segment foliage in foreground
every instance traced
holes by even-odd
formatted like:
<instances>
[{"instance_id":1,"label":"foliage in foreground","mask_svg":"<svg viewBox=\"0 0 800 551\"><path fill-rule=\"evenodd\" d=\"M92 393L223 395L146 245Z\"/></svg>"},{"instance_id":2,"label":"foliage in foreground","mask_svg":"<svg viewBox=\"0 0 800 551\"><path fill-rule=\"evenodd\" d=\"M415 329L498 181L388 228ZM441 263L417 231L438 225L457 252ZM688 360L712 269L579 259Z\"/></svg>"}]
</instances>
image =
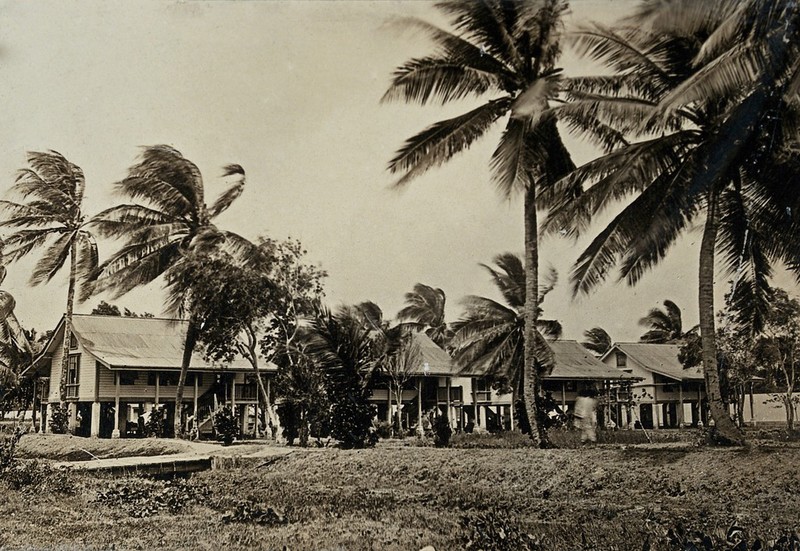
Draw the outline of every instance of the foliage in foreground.
<instances>
[{"instance_id":1,"label":"foliage in foreground","mask_svg":"<svg viewBox=\"0 0 800 551\"><path fill-rule=\"evenodd\" d=\"M130 516L139 518L151 516L166 512L174 514L181 511L190 504L199 502L211 493L207 485L196 483L190 479L186 480L178 478L164 482L160 481L141 478L134 478L114 483L111 488L98 492L94 502L122 510Z\"/></svg>"}]
</instances>

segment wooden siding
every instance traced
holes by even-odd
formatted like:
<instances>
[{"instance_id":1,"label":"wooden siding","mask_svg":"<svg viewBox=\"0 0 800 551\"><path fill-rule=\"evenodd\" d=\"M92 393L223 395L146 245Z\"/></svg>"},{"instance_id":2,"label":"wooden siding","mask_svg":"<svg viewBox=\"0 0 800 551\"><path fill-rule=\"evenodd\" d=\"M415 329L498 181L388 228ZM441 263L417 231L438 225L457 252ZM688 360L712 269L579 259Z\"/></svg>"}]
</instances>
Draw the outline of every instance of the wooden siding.
<instances>
[{"instance_id":1,"label":"wooden siding","mask_svg":"<svg viewBox=\"0 0 800 551\"><path fill-rule=\"evenodd\" d=\"M85 350L79 339L75 350L70 350L70 355L79 354L80 358L78 376L78 390L77 401L93 401L95 392L95 358L89 352ZM51 403L60 401L59 391L63 353L63 341L59 341L51 361L51 370L49 386L48 399Z\"/></svg>"}]
</instances>

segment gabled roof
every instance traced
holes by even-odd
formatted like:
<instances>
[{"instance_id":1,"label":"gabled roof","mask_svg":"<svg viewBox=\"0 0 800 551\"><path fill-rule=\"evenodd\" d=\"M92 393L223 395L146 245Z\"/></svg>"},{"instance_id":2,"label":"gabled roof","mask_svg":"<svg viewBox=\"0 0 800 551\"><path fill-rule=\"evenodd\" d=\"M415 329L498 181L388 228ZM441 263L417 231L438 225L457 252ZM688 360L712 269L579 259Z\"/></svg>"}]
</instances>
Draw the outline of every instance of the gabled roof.
<instances>
[{"instance_id":1,"label":"gabled roof","mask_svg":"<svg viewBox=\"0 0 800 551\"><path fill-rule=\"evenodd\" d=\"M74 314L72 322L72 330L84 348L98 360L113 369L179 369L182 363L184 339L188 325L188 321L156 318L141 318ZM194 351L189 367L193 370L215 370L224 369L241 371L252 370L250 363L242 357L237 357L229 364L213 364L203 358L202 354ZM64 323L62 318L52 338L34 365L43 357L52 356L54 347L62 343ZM277 370L273 363L263 365L262 370L271 371Z\"/></svg>"},{"instance_id":2,"label":"gabled roof","mask_svg":"<svg viewBox=\"0 0 800 551\"><path fill-rule=\"evenodd\" d=\"M421 365L418 375L445 376L458 376L458 370L448 353L440 347L423 332L414 332L412 337L421 357Z\"/></svg>"},{"instance_id":3,"label":"gabled roof","mask_svg":"<svg viewBox=\"0 0 800 551\"><path fill-rule=\"evenodd\" d=\"M603 356L603 360L617 349L647 370L675 380L704 380L703 372L701 367L684 368L678 359L680 345L674 344L627 343L617 343Z\"/></svg>"},{"instance_id":4,"label":"gabled roof","mask_svg":"<svg viewBox=\"0 0 800 551\"><path fill-rule=\"evenodd\" d=\"M635 378L626 372L610 367L599 360L589 351L576 341L572 340L555 340L547 342L554 354L555 366L553 370L545 379L550 380L631 380Z\"/></svg>"},{"instance_id":5,"label":"gabled roof","mask_svg":"<svg viewBox=\"0 0 800 551\"><path fill-rule=\"evenodd\" d=\"M581 380L590 381L613 380L631 380L638 379L623 371L608 366L598 359L578 342L574 340L558 340L547 341L553 353L555 366L550 374L543 379L550 380ZM487 374L485 370L468 368L460 372L464 376L474 376L481 377Z\"/></svg>"}]
</instances>

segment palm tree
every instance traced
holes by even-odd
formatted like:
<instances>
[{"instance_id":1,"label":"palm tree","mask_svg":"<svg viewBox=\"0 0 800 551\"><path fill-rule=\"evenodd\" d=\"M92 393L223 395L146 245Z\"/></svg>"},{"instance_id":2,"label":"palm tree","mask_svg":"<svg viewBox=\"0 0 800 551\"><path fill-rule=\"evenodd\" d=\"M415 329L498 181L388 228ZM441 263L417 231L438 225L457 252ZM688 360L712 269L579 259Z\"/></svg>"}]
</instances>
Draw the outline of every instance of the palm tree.
<instances>
[{"instance_id":1,"label":"palm tree","mask_svg":"<svg viewBox=\"0 0 800 551\"><path fill-rule=\"evenodd\" d=\"M84 279L98 265L98 252L94 237L88 230L82 208L85 184L84 174L80 167L70 162L58 152L29 152L27 157L29 168L20 170L11 191L22 197L25 202L0 201L0 206L8 215L0 224L18 230L4 239L4 256L13 263L35 250L47 246L30 277L30 285L37 285L50 282L69 260L69 276L64 329L63 354L59 388L60 408L66 407L69 346L76 287L79 279Z\"/></svg>"},{"instance_id":2,"label":"palm tree","mask_svg":"<svg viewBox=\"0 0 800 551\"><path fill-rule=\"evenodd\" d=\"M527 288L525 272L521 258L513 254L507 253L496 256L494 260L496 267L484 265L504 298L505 304L481 296L469 296L464 299L465 312L462 318L453 324L455 334L451 344L455 361L462 371L482 374L509 382L515 396L523 383L525 368L525 345L527 317L525 313ZM554 366L554 358L545 338L557 339L561 334L561 325L557 321L540 319L541 310L536 315L537 325L534 331L538 372L537 377L547 375ZM554 287L557 281L557 273L551 268L544 285L540 288L536 303L540 306L545 297ZM535 430L537 419L531 419L534 414L528 413L531 430ZM525 403L526 412L537 411L528 409Z\"/></svg>"},{"instance_id":3,"label":"palm tree","mask_svg":"<svg viewBox=\"0 0 800 551\"><path fill-rule=\"evenodd\" d=\"M633 198L581 254L571 275L575 292L588 292L606 277L611 266L620 263L620 277L632 285L663 258L678 236L705 214L700 251L699 304L704 372L711 411L720 439L738 443L744 440L728 415L720 389L716 357L713 293L715 250L721 251L727 272L736 272L741 283L766 305L770 261L791 258L782 236L797 232L783 212L795 200L772 178L762 177L768 166L787 166L781 162L792 148L799 115L778 93L762 106L759 99L764 92L755 82L748 86L712 86L708 83L727 78L719 67L730 63L729 54L707 59L707 46L716 40L715 49L727 41L725 48L734 52L741 37L726 27L741 4L721 0L717 2L680 3L647 4L622 27L613 31L596 25L577 34L578 49L615 70L615 75L574 79L569 84L570 103L562 108L559 115L585 131L606 148L607 154L579 168L552 189L554 195L566 189L578 196L555 207L543 224L545 232L563 232L576 236L587 229L592 218L617 199ZM697 84L692 95L684 90L691 81ZM580 194L574 193L578 184L588 186ZM676 103L676 96L692 99ZM673 14L680 5L680 18Z\"/></svg>"},{"instance_id":4,"label":"palm tree","mask_svg":"<svg viewBox=\"0 0 800 551\"><path fill-rule=\"evenodd\" d=\"M490 162L495 183L504 198L522 194L524 199L525 269L527 303L524 308L527 321L524 352L524 398L529 411L534 413L541 384L536 375L541 358L536 353L538 263L537 207L542 206L537 194L573 169L574 165L561 139L553 114L545 109L558 88L560 70L554 65L560 52L559 39L562 15L568 7L564 0L513 1L489 0L472 1L446 0L435 4L450 20L452 32L417 19L404 19L406 25L423 31L434 40L436 52L426 57L411 59L396 70L384 100L398 99L423 104L431 102L447 103L471 96L486 98L486 102L462 115L436 123L409 139L390 162L389 171L402 174L396 185L402 186L429 169L442 164L468 147L497 123L504 120L505 130ZM544 437L543 428L534 426L530 436L537 442Z\"/></svg>"},{"instance_id":5,"label":"palm tree","mask_svg":"<svg viewBox=\"0 0 800 551\"><path fill-rule=\"evenodd\" d=\"M639 321L639 325L650 328L647 332L640 337L640 341L644 343L662 344L679 342L683 340L691 333L695 332L699 328L695 326L685 333L683 331L681 311L679 307L671 300L664 300L664 309L652 308L646 316L642 317Z\"/></svg>"},{"instance_id":6,"label":"palm tree","mask_svg":"<svg viewBox=\"0 0 800 551\"><path fill-rule=\"evenodd\" d=\"M245 184L245 172L239 164L225 166L223 177L235 176L238 180L208 209L205 204L203 180L199 168L174 148L164 145L145 147L140 161L129 169L128 177L115 185L119 194L144 203L123 204L105 210L94 217L91 222L101 236L125 239L123 246L93 273L92 292L110 291L115 299L137 287L164 275L168 294L166 312L170 315L188 314L188 323L180 375L176 391L175 434L182 433L181 413L185 379L191 356L200 335L200 328L192 312L190 283L202 274L186 274L188 268L203 264L199 259L204 255L213 256L217 250L226 251L238 259L259 256L251 243L235 233L217 228L212 222L213 218L225 211L242 192Z\"/></svg>"},{"instance_id":7,"label":"palm tree","mask_svg":"<svg viewBox=\"0 0 800 551\"><path fill-rule=\"evenodd\" d=\"M580 344L594 353L599 357L602 356L613 347L613 342L611 336L601 327L595 327L585 331L584 334L585 341Z\"/></svg>"},{"instance_id":8,"label":"palm tree","mask_svg":"<svg viewBox=\"0 0 800 551\"><path fill-rule=\"evenodd\" d=\"M417 283L411 292L405 294L406 305L397 315L398 320L407 320L416 324L425 331L428 336L438 345L443 348L447 347L453 333L445 321L445 308L446 298L444 290Z\"/></svg>"}]
</instances>

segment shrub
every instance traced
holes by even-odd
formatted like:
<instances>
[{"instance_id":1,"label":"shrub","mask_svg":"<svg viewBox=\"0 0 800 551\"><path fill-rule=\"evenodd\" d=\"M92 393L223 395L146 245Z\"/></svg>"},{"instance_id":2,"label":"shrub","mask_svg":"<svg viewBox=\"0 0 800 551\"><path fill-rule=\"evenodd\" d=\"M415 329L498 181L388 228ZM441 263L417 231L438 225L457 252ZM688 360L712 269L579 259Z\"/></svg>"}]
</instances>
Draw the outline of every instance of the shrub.
<instances>
[{"instance_id":1,"label":"shrub","mask_svg":"<svg viewBox=\"0 0 800 551\"><path fill-rule=\"evenodd\" d=\"M490 511L479 513L473 517L462 517L462 524L471 533L465 546L466 550L485 551L534 551L542 548L537 539L530 535L525 533L515 524L509 522L510 514L500 514Z\"/></svg>"},{"instance_id":2,"label":"shrub","mask_svg":"<svg viewBox=\"0 0 800 551\"><path fill-rule=\"evenodd\" d=\"M379 439L388 439L392 437L393 433L393 424L389 422L383 421L377 421L374 423L375 431Z\"/></svg>"},{"instance_id":3,"label":"shrub","mask_svg":"<svg viewBox=\"0 0 800 551\"><path fill-rule=\"evenodd\" d=\"M356 400L349 396L344 396L341 400L335 401L331 407L330 418L330 435L339 441L342 448L362 448L374 445L378 441L378 436L373 428L372 419L374 412L374 406Z\"/></svg>"},{"instance_id":4,"label":"shrub","mask_svg":"<svg viewBox=\"0 0 800 551\"><path fill-rule=\"evenodd\" d=\"M64 405L56 404L52 404L48 426L51 432L57 434L66 434L69 429L69 405L65 403Z\"/></svg>"},{"instance_id":5,"label":"shrub","mask_svg":"<svg viewBox=\"0 0 800 551\"><path fill-rule=\"evenodd\" d=\"M16 446L24 433L23 429L20 426L16 426L9 434L4 433L0 435L0 476L2 476L5 471L15 465Z\"/></svg>"},{"instance_id":6,"label":"shrub","mask_svg":"<svg viewBox=\"0 0 800 551\"><path fill-rule=\"evenodd\" d=\"M223 515L222 520L224 524L236 522L243 523L250 522L263 525L267 525L286 524L286 517L281 513L270 507L266 508L252 500L241 501L236 504L232 510Z\"/></svg>"},{"instance_id":7,"label":"shrub","mask_svg":"<svg viewBox=\"0 0 800 551\"><path fill-rule=\"evenodd\" d=\"M731 525L725 534L713 535L707 534L701 531L686 529L681 523L667 530L666 539L670 549L677 550L711 551L717 550L736 551L795 551L800 549L800 536L796 533L786 533L775 539L769 540L757 537L751 538L747 531L735 525Z\"/></svg>"},{"instance_id":8,"label":"shrub","mask_svg":"<svg viewBox=\"0 0 800 551\"><path fill-rule=\"evenodd\" d=\"M194 483L191 479L181 479L177 478L166 482L141 478L134 478L114 484L110 489L98 492L94 502L122 509L130 516L139 518L152 516L163 512L178 513L188 505L210 495L207 485Z\"/></svg>"},{"instance_id":9,"label":"shrub","mask_svg":"<svg viewBox=\"0 0 800 551\"><path fill-rule=\"evenodd\" d=\"M68 469L55 469L48 464L34 460L19 462L2 473L1 479L9 489L28 494L41 493L67 495L75 495L77 491L74 475Z\"/></svg>"},{"instance_id":10,"label":"shrub","mask_svg":"<svg viewBox=\"0 0 800 551\"><path fill-rule=\"evenodd\" d=\"M433 426L434 436L434 442L436 447L448 447L449 445L452 432L447 416L442 415L436 418Z\"/></svg>"},{"instance_id":11,"label":"shrub","mask_svg":"<svg viewBox=\"0 0 800 551\"><path fill-rule=\"evenodd\" d=\"M214 413L214 417L213 424L218 440L222 441L224 446L230 445L239 434L239 424L233 413L232 409L226 406L218 410Z\"/></svg>"},{"instance_id":12,"label":"shrub","mask_svg":"<svg viewBox=\"0 0 800 551\"><path fill-rule=\"evenodd\" d=\"M149 417L144 426L144 435L148 437L154 437L161 438L165 436L166 432L166 418L165 411L161 408L154 408L149 412Z\"/></svg>"}]
</instances>

